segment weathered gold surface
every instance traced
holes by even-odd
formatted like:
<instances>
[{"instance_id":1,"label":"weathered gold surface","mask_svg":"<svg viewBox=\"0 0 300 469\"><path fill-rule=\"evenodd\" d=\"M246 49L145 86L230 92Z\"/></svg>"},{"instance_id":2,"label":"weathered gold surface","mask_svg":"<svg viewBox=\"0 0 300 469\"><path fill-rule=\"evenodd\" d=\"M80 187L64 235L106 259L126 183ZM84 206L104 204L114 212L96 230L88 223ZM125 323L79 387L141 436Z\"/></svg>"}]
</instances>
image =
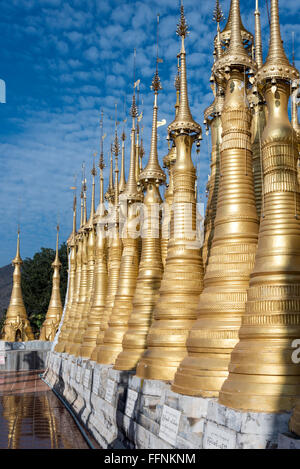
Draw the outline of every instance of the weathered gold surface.
<instances>
[{"instance_id":1,"label":"weathered gold surface","mask_svg":"<svg viewBox=\"0 0 300 469\"><path fill-rule=\"evenodd\" d=\"M152 320L154 307L157 299L163 271L162 265L160 245L161 235L159 208L162 200L157 186L165 181L165 175L160 166L158 161L157 148L157 115L158 109L157 100L158 92L161 88L157 70L152 83L155 95L154 99L152 129L151 146L149 160L145 169L140 173L139 180L142 187L146 189L146 193L144 198L143 213L142 238L142 250L138 276L133 301L133 307L128 324L128 329L124 336L122 344L123 349L117 358L114 369L123 370L135 369L138 362L146 348L146 339Z\"/></svg>"},{"instance_id":2,"label":"weathered gold surface","mask_svg":"<svg viewBox=\"0 0 300 469\"><path fill-rule=\"evenodd\" d=\"M20 255L20 232L18 229L17 248L16 255L12 262L14 266L13 281L13 286L9 305L7 310L4 324L2 332L2 340L13 342L34 340L33 334L27 315L22 296L21 281L21 266L23 262Z\"/></svg>"},{"instance_id":3,"label":"weathered gold surface","mask_svg":"<svg viewBox=\"0 0 300 469\"><path fill-rule=\"evenodd\" d=\"M52 265L54 270L52 282L52 291L47 313L43 324L41 329L40 334L39 340L53 341L59 326L60 321L62 313L62 308L60 292L60 273L61 263L58 256L58 238L59 228L57 225L56 257Z\"/></svg>"},{"instance_id":4,"label":"weathered gold surface","mask_svg":"<svg viewBox=\"0 0 300 469\"><path fill-rule=\"evenodd\" d=\"M196 316L198 297L202 287L202 280L203 270L199 244L196 238L195 170L191 157L192 142L201 138L201 128L192 117L188 102L186 71L186 57L184 45L184 39L187 33L187 28L182 5L181 7L181 16L177 31L183 41L180 54L181 65L180 84L180 102L178 112L174 120L168 127L169 135L176 143L176 161L173 172L174 182L174 215L171 225L171 234L165 267L158 300L154 310L154 320L149 332L147 340L147 348L137 367L137 376L144 378L169 380L173 379L177 366L186 354L185 344L188 332Z\"/></svg>"},{"instance_id":5,"label":"weathered gold surface","mask_svg":"<svg viewBox=\"0 0 300 469\"><path fill-rule=\"evenodd\" d=\"M239 335L240 340L233 351L229 368L229 375L220 392L219 400L222 404L239 409L269 412L276 412L291 409L300 393L300 366L292 361L293 348L291 343L300 335L300 314L299 309L300 287L300 253L299 186L297 179L297 165L298 153L293 144L296 136L289 120L287 111L290 88L288 83L291 73L291 67L287 65L285 75L278 76L274 83L270 79L273 75L272 65L277 61L277 67L286 66L286 61L283 56L280 36L277 0L271 0L271 30L270 49L267 61L263 68L270 71L270 75L259 75L258 84L263 86L263 91L268 107L268 120L262 136L262 156L264 180L264 216L261 220L255 265L251 277L245 313Z\"/></svg>"}]
</instances>

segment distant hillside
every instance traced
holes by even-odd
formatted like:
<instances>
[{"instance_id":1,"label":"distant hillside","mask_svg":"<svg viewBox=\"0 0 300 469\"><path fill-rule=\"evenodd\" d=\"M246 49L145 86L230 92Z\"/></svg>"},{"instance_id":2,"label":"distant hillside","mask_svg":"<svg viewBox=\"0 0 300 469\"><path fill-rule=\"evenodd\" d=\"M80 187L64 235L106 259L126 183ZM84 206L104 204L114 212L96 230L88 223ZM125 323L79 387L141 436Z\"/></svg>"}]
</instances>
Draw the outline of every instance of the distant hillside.
<instances>
[{"instance_id":1,"label":"distant hillside","mask_svg":"<svg viewBox=\"0 0 300 469\"><path fill-rule=\"evenodd\" d=\"M1 268L0 269L0 318L2 315L4 310L8 308L12 287L12 282L13 266L11 265L7 265Z\"/></svg>"}]
</instances>

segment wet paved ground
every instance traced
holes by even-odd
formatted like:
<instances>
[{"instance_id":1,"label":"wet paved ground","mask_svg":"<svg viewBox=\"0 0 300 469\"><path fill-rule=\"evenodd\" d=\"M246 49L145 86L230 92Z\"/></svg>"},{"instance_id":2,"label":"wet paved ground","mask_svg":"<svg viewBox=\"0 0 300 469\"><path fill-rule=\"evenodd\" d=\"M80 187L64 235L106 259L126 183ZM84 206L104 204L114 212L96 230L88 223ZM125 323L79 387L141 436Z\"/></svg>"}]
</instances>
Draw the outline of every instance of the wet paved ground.
<instances>
[{"instance_id":1,"label":"wet paved ground","mask_svg":"<svg viewBox=\"0 0 300 469\"><path fill-rule=\"evenodd\" d=\"M89 449L88 445L82 435L70 414L60 401L44 382L39 377L40 371L21 371L19 372L0 372L0 449ZM98 447L93 439L91 438L94 446Z\"/></svg>"}]
</instances>

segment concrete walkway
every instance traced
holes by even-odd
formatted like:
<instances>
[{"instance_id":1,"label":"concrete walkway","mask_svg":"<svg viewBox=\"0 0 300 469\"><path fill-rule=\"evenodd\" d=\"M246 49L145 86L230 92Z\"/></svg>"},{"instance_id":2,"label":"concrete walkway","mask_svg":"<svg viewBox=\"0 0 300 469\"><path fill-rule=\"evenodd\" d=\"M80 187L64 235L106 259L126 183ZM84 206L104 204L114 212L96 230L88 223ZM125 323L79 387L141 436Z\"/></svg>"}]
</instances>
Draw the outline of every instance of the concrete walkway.
<instances>
[{"instance_id":1,"label":"concrete walkway","mask_svg":"<svg viewBox=\"0 0 300 469\"><path fill-rule=\"evenodd\" d=\"M40 371L28 371L10 372L4 371L0 372L0 449L89 449L89 447L68 411L46 384L39 377ZM91 438L93 445L99 448L95 441Z\"/></svg>"}]
</instances>

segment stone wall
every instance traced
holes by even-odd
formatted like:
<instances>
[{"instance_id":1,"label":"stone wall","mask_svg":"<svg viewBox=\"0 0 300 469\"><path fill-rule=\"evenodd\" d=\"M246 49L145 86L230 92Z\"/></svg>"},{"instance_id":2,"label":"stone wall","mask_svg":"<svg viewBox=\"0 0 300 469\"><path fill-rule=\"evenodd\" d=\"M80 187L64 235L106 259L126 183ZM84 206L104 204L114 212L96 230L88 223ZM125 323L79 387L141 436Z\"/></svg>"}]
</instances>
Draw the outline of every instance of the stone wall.
<instances>
[{"instance_id":1,"label":"stone wall","mask_svg":"<svg viewBox=\"0 0 300 469\"><path fill-rule=\"evenodd\" d=\"M52 342L33 340L35 341L19 342L12 342L0 341L0 371L10 371L33 370L41 370L45 369L47 356L47 353L51 350Z\"/></svg>"},{"instance_id":2,"label":"stone wall","mask_svg":"<svg viewBox=\"0 0 300 469\"><path fill-rule=\"evenodd\" d=\"M276 448L278 441L278 434L288 432L288 424L290 413L271 414L236 411L218 404L216 399L208 399L181 395L171 391L170 383L153 380L143 380L134 376L134 372L114 371L111 366L98 364L89 360L55 352L50 352L48 358L45 379L70 405L82 422L92 433L102 448L179 449L223 448L230 449L252 449Z\"/></svg>"}]
</instances>

